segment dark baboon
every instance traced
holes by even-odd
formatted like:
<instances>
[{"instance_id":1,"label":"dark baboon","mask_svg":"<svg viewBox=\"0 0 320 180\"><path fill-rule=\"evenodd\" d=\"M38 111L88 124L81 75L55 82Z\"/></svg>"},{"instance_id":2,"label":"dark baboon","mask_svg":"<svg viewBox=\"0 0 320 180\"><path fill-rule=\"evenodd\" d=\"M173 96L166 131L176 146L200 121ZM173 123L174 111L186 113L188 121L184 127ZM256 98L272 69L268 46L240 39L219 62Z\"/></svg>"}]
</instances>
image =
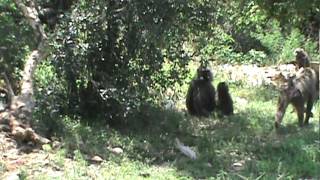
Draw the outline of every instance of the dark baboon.
<instances>
[{"instance_id":1,"label":"dark baboon","mask_svg":"<svg viewBox=\"0 0 320 180\"><path fill-rule=\"evenodd\" d=\"M291 103L294 107L297 113L298 118L300 127L304 124L308 124L309 119L312 115L311 111L314 103L319 97L319 75L314 69L310 68L304 68L303 70L298 72L295 76L286 81L283 85L280 91L280 95L278 100L277 111L275 118L275 126L277 129L280 125L286 110L287 106ZM304 104L307 103L307 106L305 110ZM306 113L305 120L304 119L304 112Z\"/></svg>"},{"instance_id":2,"label":"dark baboon","mask_svg":"<svg viewBox=\"0 0 320 180\"><path fill-rule=\"evenodd\" d=\"M233 113L233 101L229 92L229 90L228 85L224 82L220 82L217 87L218 99L218 108L222 113L224 115L232 115Z\"/></svg>"},{"instance_id":3,"label":"dark baboon","mask_svg":"<svg viewBox=\"0 0 320 180\"><path fill-rule=\"evenodd\" d=\"M50 29L54 29L54 28L58 21L59 17L59 15L64 13L64 11L66 11L71 8L73 1L74 0L51 0L53 1L42 3L38 8L39 18L41 22L42 23L47 24Z\"/></svg>"},{"instance_id":4,"label":"dark baboon","mask_svg":"<svg viewBox=\"0 0 320 180\"><path fill-rule=\"evenodd\" d=\"M57 22L58 18L58 11L56 9L49 7L51 8L44 8L40 10L39 11L39 18L42 24L43 23L48 25L50 29L54 29L55 26Z\"/></svg>"},{"instance_id":5,"label":"dark baboon","mask_svg":"<svg viewBox=\"0 0 320 180\"><path fill-rule=\"evenodd\" d=\"M211 85L212 78L212 74L210 70L201 66L200 66L197 71L197 75L196 76L192 81L189 87L187 94L186 100L186 104L188 111L191 115L198 116L203 116L208 117L210 113L214 110L216 105L215 100L215 90L212 84Z\"/></svg>"},{"instance_id":6,"label":"dark baboon","mask_svg":"<svg viewBox=\"0 0 320 180\"><path fill-rule=\"evenodd\" d=\"M297 48L294 50L295 56L295 62L297 69L300 69L301 67L305 68L306 67L310 67L310 58L306 51L305 51L301 48Z\"/></svg>"}]
</instances>

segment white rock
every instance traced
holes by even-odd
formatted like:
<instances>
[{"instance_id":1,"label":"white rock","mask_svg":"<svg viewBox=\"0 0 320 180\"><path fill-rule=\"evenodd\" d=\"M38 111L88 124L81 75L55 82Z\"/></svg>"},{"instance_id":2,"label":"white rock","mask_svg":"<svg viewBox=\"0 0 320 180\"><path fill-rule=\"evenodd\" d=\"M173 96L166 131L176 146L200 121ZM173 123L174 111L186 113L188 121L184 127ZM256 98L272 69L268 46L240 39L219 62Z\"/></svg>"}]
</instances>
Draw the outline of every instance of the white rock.
<instances>
[{"instance_id":1,"label":"white rock","mask_svg":"<svg viewBox=\"0 0 320 180\"><path fill-rule=\"evenodd\" d=\"M122 154L123 153L123 149L119 147L114 147L116 148L108 148L112 153L117 154Z\"/></svg>"},{"instance_id":2,"label":"white rock","mask_svg":"<svg viewBox=\"0 0 320 180\"><path fill-rule=\"evenodd\" d=\"M20 172L14 172L6 176L1 178L1 179L6 180L20 180L19 173Z\"/></svg>"},{"instance_id":3,"label":"white rock","mask_svg":"<svg viewBox=\"0 0 320 180\"><path fill-rule=\"evenodd\" d=\"M178 138L175 139L177 148L185 155L190 158L194 160L197 158L196 153L189 147L184 145L180 142Z\"/></svg>"}]
</instances>

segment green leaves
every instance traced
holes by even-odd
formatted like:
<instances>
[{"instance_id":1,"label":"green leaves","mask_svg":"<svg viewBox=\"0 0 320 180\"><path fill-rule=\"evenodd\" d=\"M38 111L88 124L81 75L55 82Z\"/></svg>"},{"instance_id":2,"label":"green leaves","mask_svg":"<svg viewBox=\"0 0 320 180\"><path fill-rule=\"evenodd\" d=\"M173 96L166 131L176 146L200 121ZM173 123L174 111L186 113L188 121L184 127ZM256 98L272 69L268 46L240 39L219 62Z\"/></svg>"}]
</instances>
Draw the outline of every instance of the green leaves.
<instances>
[{"instance_id":1,"label":"green leaves","mask_svg":"<svg viewBox=\"0 0 320 180\"><path fill-rule=\"evenodd\" d=\"M186 79L190 76L188 66L190 62L207 63L214 61L218 63L244 63L267 64L274 63L280 60L286 61L292 57L291 49L301 45L311 52L315 52L314 33L310 33L309 27L303 27L304 22L310 17L317 17L319 10L314 0L309 0L309 4L301 4L298 0L275 2L271 1L210 1L206 0L176 1L171 0L159 1L155 0L119 1L86 1L80 0L69 9L60 14L58 23L54 32L50 32L50 41L52 55L48 60L51 68L47 75L44 71L39 71L39 82L43 83L40 88L40 92L46 92L45 84L50 84L53 70L61 84L54 88L60 91L64 98L63 107L68 107L66 112L80 113L93 110L93 114L101 113L108 117L124 117L133 109L147 102L157 103L162 98L158 96L170 88L175 88L187 83ZM0 68L8 70L17 77L22 63L22 59L28 51L30 32L17 17L7 15L0 18L5 27L0 32L4 38L0 40L0 45L9 44L10 49L5 52ZM50 1L37 1L40 6L46 6ZM10 1L1 1L7 7L12 7ZM10 13L19 14L12 8ZM16 38L23 40L16 43ZM21 26L17 29L16 22Z\"/></svg>"}]
</instances>

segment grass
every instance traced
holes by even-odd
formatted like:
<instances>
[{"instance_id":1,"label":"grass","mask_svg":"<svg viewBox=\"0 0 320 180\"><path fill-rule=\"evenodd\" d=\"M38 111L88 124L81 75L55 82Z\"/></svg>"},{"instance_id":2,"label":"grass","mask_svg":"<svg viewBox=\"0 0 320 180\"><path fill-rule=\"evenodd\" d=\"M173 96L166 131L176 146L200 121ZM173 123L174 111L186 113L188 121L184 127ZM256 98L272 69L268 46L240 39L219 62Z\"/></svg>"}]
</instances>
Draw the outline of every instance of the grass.
<instances>
[{"instance_id":1,"label":"grass","mask_svg":"<svg viewBox=\"0 0 320 180\"><path fill-rule=\"evenodd\" d=\"M62 173L58 179L170 179L279 179L320 178L320 159L319 118L320 110L318 102L313 110L315 117L311 119L311 125L302 128L298 127L296 113L291 113L292 107L288 108L279 131L273 128L277 91L266 87L258 88L251 88L241 87L231 84L229 88L235 101L235 115L230 117L194 118L180 111L157 109L152 107L145 109L146 113L139 116L133 117L130 127L119 129L113 129L103 125L84 125L80 123L71 123L75 120L64 117L66 135L62 138L63 146L57 149L45 148L52 155L51 163L57 165ZM196 151L198 156L197 160L190 160L179 152L175 147L174 141L176 137ZM91 163L88 159L95 155L102 157L105 161L98 165ZM41 179L57 179L45 173L40 173L37 177ZM125 151L121 154L115 154L110 151L114 147L119 147ZM140 121L148 123L141 124ZM32 172L23 172L27 174Z\"/></svg>"}]
</instances>

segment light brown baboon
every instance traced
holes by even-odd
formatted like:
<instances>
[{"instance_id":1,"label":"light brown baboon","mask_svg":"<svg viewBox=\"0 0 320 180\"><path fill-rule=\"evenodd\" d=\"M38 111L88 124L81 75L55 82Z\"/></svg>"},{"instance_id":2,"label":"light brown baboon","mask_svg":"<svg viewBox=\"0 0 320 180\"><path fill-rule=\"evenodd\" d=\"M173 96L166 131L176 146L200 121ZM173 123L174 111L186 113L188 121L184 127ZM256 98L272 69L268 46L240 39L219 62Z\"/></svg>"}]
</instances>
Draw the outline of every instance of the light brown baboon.
<instances>
[{"instance_id":1,"label":"light brown baboon","mask_svg":"<svg viewBox=\"0 0 320 180\"><path fill-rule=\"evenodd\" d=\"M211 82L213 78L212 79L212 74L210 70L207 68L200 66L197 70L197 74L190 84L187 94L186 99L186 106L190 114L196 116L203 116L208 117L210 113L214 110L216 105L215 98L215 90Z\"/></svg>"},{"instance_id":2,"label":"light brown baboon","mask_svg":"<svg viewBox=\"0 0 320 180\"><path fill-rule=\"evenodd\" d=\"M300 71L293 77L288 79L283 85L280 91L280 95L278 101L277 112L275 116L275 126L277 129L280 125L288 105L292 104L296 110L300 126L303 126L303 124L308 124L309 119L312 115L311 111L314 103L319 97L319 76L318 72L311 68L305 68ZM306 102L307 104L306 110L304 106ZM304 112L306 113L305 120L304 119Z\"/></svg>"}]
</instances>

